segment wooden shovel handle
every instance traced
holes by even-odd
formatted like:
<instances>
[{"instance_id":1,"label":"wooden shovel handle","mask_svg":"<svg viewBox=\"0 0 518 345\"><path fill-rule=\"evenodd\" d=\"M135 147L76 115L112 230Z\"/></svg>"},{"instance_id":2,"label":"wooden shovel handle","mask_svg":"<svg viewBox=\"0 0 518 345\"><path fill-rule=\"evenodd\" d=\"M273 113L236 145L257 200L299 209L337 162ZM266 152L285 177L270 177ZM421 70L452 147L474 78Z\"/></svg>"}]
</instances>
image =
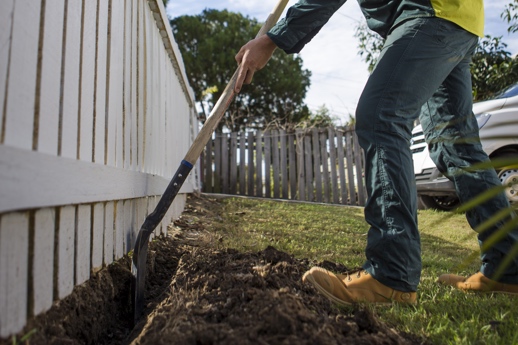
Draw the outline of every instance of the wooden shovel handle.
<instances>
[{"instance_id":1,"label":"wooden shovel handle","mask_svg":"<svg viewBox=\"0 0 518 345\"><path fill-rule=\"evenodd\" d=\"M184 160L194 165L197 160L200 156L204 148L214 132L232 100L235 95L234 86L238 75L239 67L238 67L206 120L202 128L184 158ZM289 0L279 0L256 36L257 37L264 35L276 24L280 17Z\"/></svg>"}]
</instances>

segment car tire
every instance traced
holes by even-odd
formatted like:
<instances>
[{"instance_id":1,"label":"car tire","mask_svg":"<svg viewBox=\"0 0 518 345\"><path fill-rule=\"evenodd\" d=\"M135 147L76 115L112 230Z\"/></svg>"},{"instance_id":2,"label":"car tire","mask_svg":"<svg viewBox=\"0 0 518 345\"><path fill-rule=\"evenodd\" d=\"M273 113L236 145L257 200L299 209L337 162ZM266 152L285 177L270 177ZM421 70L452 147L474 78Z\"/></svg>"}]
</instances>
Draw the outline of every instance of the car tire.
<instances>
[{"instance_id":1,"label":"car tire","mask_svg":"<svg viewBox=\"0 0 518 345\"><path fill-rule=\"evenodd\" d=\"M518 205L518 168L515 166L511 166L509 167L504 167L498 170L497 169L497 174L502 184L508 186L505 190L505 194L511 205ZM518 155L514 154L507 154L498 157L501 158L512 158L518 160Z\"/></svg>"},{"instance_id":2,"label":"car tire","mask_svg":"<svg viewBox=\"0 0 518 345\"><path fill-rule=\"evenodd\" d=\"M455 196L439 196L419 195L418 199L418 204L420 209L433 209L443 211L451 211L458 207L461 201Z\"/></svg>"}]
</instances>

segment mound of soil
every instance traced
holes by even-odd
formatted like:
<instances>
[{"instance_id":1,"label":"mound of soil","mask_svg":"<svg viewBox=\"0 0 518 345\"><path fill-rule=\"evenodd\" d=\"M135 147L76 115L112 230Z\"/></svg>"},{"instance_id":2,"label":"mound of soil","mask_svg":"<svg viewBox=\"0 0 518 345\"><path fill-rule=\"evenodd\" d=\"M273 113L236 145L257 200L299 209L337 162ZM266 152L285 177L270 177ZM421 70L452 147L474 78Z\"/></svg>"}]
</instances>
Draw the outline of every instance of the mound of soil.
<instances>
[{"instance_id":1,"label":"mound of soil","mask_svg":"<svg viewBox=\"0 0 518 345\"><path fill-rule=\"evenodd\" d=\"M140 322L133 328L130 289L131 275L129 258L125 258L102 270L86 283L75 288L71 295L55 304L49 311L29 321L27 327L15 337L18 342L33 329L37 330L23 343L34 344L337 344L420 344L426 342L411 335L398 333L378 320L372 311L358 307L342 310L336 308L310 285L302 283L301 278L304 272L314 264L306 260L297 260L288 254L269 247L262 251L245 253L230 249L218 250L214 236L206 229L221 206L216 200L205 197L190 196L185 212L172 228L168 237L157 239L150 244L146 285L146 310ZM320 265L337 272L347 270L343 266L324 261ZM0 344L13 344L12 339L3 339Z\"/></svg>"}]
</instances>

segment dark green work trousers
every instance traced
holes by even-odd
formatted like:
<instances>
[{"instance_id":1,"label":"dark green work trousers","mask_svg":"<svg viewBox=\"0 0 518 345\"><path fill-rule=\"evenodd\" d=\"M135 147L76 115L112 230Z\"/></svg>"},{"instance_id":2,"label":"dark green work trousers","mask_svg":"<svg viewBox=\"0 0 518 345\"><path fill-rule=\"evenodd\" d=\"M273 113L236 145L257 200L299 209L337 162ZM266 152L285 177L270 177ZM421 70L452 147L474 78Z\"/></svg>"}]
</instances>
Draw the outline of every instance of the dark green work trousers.
<instances>
[{"instance_id":1,"label":"dark green work trousers","mask_svg":"<svg viewBox=\"0 0 518 345\"><path fill-rule=\"evenodd\" d=\"M409 145L413 124L419 115L429 147L431 157L443 173L452 177L461 201L466 201L501 183L494 170L490 169L468 172L466 168L489 159L482 149L478 133L478 125L472 111L472 88L469 63L478 40L476 36L448 21L437 18L417 18L406 21L394 29L388 37L378 62L363 91L356 113L356 131L365 154L366 165L365 178L369 197L365 209L365 218L370 225L364 268L378 281L399 291L416 291L422 269L420 242L417 221L417 199L412 157ZM482 273L491 278L505 256L518 241L518 229L514 229L489 249L482 252ZM466 214L470 225L475 228L500 210L509 206L508 202L503 193ZM518 284L518 258L515 258L499 281ZM481 244L503 225L498 223L488 231L479 234L478 239Z\"/></svg>"}]
</instances>

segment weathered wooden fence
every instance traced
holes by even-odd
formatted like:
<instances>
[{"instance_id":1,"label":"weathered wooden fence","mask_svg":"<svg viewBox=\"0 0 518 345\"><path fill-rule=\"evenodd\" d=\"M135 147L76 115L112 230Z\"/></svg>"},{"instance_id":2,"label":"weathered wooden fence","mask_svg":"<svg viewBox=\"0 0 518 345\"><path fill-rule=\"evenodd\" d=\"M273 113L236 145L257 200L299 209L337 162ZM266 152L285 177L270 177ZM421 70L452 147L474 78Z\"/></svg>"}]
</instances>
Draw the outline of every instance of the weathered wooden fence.
<instances>
[{"instance_id":1,"label":"weathered wooden fence","mask_svg":"<svg viewBox=\"0 0 518 345\"><path fill-rule=\"evenodd\" d=\"M363 155L353 128L342 130L331 128L309 130L298 130L294 132L278 131L231 133L217 133L212 141L208 143L202 158L202 169L203 191L207 192L231 194L270 198L276 198L351 205L365 205L366 197L363 175Z\"/></svg>"},{"instance_id":2,"label":"weathered wooden fence","mask_svg":"<svg viewBox=\"0 0 518 345\"><path fill-rule=\"evenodd\" d=\"M181 56L174 40L161 0L0 0L0 338L20 331L28 318L49 309L53 302L70 294L75 285L85 282L91 274L132 250L136 235L146 215L153 209L197 133L197 128L192 91L187 83ZM194 170L155 234L164 233L171 220L183 211L186 195L196 187Z\"/></svg>"}]
</instances>

